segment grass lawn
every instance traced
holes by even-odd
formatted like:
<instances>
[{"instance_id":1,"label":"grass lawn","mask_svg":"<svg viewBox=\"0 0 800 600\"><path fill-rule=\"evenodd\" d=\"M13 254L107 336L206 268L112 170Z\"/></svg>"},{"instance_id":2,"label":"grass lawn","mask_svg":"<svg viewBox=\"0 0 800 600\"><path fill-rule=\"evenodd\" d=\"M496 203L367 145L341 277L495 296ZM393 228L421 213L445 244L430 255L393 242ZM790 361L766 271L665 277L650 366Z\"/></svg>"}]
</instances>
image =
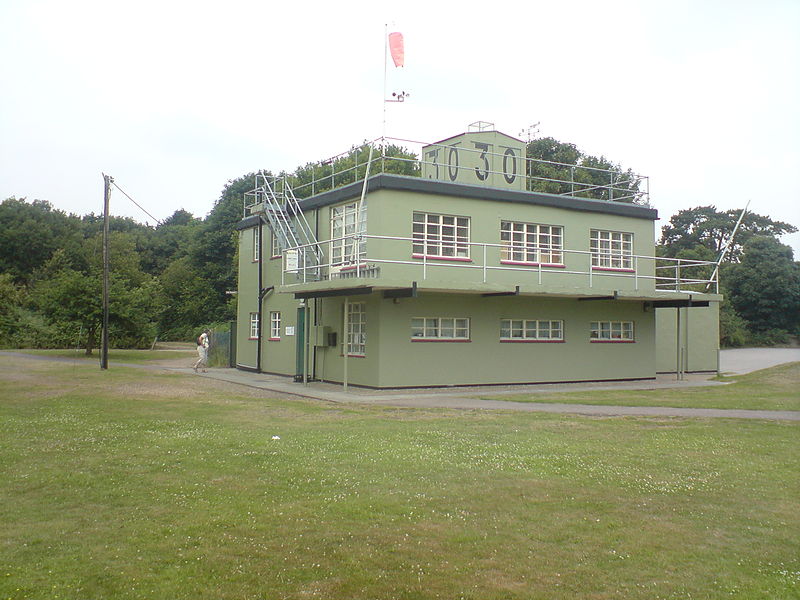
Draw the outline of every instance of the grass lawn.
<instances>
[{"instance_id":1,"label":"grass lawn","mask_svg":"<svg viewBox=\"0 0 800 600\"><path fill-rule=\"evenodd\" d=\"M109 349L108 354L109 362L126 363L144 363L161 360L179 359L184 357L197 359L197 352L193 348L182 350L151 350ZM34 355L67 358L90 362L99 363L100 359L100 351L96 349L92 354L87 356L84 350L67 349L49 350L26 349L14 351Z\"/></svg>"},{"instance_id":2,"label":"grass lawn","mask_svg":"<svg viewBox=\"0 0 800 600\"><path fill-rule=\"evenodd\" d=\"M254 390L184 375L120 367L104 372L92 364L65 364L0 355L0 599L347 599L798 598L800 591L800 427L797 423L715 419L607 418L502 412L400 409L266 398Z\"/></svg>"},{"instance_id":3,"label":"grass lawn","mask_svg":"<svg viewBox=\"0 0 800 600\"><path fill-rule=\"evenodd\" d=\"M486 395L480 397L487 399L526 402L633 406L653 406L731 409L800 410L800 362L794 362L740 376L720 377L720 381L731 382L725 386L649 390L576 392L572 393L544 393L496 396Z\"/></svg>"}]
</instances>

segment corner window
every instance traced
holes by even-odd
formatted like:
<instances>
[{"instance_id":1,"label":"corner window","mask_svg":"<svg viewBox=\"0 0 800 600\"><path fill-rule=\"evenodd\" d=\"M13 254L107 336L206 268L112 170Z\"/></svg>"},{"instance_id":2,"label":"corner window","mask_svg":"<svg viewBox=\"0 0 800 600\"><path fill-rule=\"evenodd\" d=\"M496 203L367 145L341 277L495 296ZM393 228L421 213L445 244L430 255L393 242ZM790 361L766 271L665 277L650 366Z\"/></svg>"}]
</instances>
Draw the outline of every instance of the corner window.
<instances>
[{"instance_id":1,"label":"corner window","mask_svg":"<svg viewBox=\"0 0 800 600\"><path fill-rule=\"evenodd\" d=\"M412 341L469 341L470 337L470 322L468 318L432 317L417 317L411 319L411 331Z\"/></svg>"},{"instance_id":2,"label":"corner window","mask_svg":"<svg viewBox=\"0 0 800 600\"><path fill-rule=\"evenodd\" d=\"M257 312L250 312L250 330L249 339L257 339L259 334L259 321Z\"/></svg>"},{"instance_id":3,"label":"corner window","mask_svg":"<svg viewBox=\"0 0 800 600\"><path fill-rule=\"evenodd\" d=\"M564 340L563 325L563 321L559 320L534 320L502 319L500 325L500 341L531 341L552 342Z\"/></svg>"},{"instance_id":4,"label":"corner window","mask_svg":"<svg viewBox=\"0 0 800 600\"><path fill-rule=\"evenodd\" d=\"M360 303L348 303L347 321L346 350L349 356L365 356L366 350L366 304L362 302Z\"/></svg>"},{"instance_id":5,"label":"corner window","mask_svg":"<svg viewBox=\"0 0 800 600\"><path fill-rule=\"evenodd\" d=\"M606 269L622 269L629 270L633 268L632 256L633 242L633 234L629 233L598 230L591 230L590 240L591 262L593 268Z\"/></svg>"},{"instance_id":6,"label":"corner window","mask_svg":"<svg viewBox=\"0 0 800 600\"><path fill-rule=\"evenodd\" d=\"M506 221L502 221L500 231L501 247L501 261L542 264L563 264L563 228L558 226Z\"/></svg>"},{"instance_id":7,"label":"corner window","mask_svg":"<svg viewBox=\"0 0 800 600\"><path fill-rule=\"evenodd\" d=\"M415 257L425 257L452 259L469 259L470 221L469 217L414 212L412 225L413 253Z\"/></svg>"},{"instance_id":8,"label":"corner window","mask_svg":"<svg viewBox=\"0 0 800 600\"><path fill-rule=\"evenodd\" d=\"M271 311L270 314L270 340L279 340L281 336L281 313L278 311Z\"/></svg>"},{"instance_id":9,"label":"corner window","mask_svg":"<svg viewBox=\"0 0 800 600\"><path fill-rule=\"evenodd\" d=\"M590 327L590 341L595 342L634 342L634 323L631 321L602 321L600 322L591 322Z\"/></svg>"},{"instance_id":10,"label":"corner window","mask_svg":"<svg viewBox=\"0 0 800 600\"><path fill-rule=\"evenodd\" d=\"M365 238L355 239L358 234L366 234L366 223L367 203L365 199L359 212L359 201L343 205L331 207L330 212L331 235L330 250L330 262L332 266L350 264L366 257L366 242Z\"/></svg>"}]
</instances>

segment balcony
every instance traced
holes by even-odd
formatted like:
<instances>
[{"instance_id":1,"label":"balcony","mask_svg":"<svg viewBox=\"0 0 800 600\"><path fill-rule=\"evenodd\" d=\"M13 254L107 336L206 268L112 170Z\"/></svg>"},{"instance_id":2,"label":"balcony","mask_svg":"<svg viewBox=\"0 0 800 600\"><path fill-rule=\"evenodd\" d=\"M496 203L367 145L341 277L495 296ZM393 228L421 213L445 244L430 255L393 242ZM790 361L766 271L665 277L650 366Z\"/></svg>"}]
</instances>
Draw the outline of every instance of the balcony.
<instances>
[{"instance_id":1,"label":"balcony","mask_svg":"<svg viewBox=\"0 0 800 600\"><path fill-rule=\"evenodd\" d=\"M420 239L374 235L350 235L283 251L280 291L308 295L315 291L335 296L337 290L351 290L361 287L384 290L413 288L422 290L454 293L511 294L575 297L617 297L631 299L654 299L685 298L687 294L719 294L718 277L714 262L628 254L624 255L580 250L524 247L529 256L543 257L539 262L512 260L516 248L507 244L458 241L458 252L453 241L436 245L437 256ZM340 248L336 255L345 257L345 261L332 263L329 258L334 244ZM303 264L313 249L323 260L316 264Z\"/></svg>"}]
</instances>

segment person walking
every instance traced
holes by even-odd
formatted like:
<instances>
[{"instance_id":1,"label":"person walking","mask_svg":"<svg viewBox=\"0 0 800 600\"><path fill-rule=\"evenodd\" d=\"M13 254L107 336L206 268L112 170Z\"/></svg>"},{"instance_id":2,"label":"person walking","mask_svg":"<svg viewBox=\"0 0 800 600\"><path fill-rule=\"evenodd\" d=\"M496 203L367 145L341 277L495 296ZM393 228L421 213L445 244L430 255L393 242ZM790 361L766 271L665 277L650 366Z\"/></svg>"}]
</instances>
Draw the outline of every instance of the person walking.
<instances>
[{"instance_id":1,"label":"person walking","mask_svg":"<svg viewBox=\"0 0 800 600\"><path fill-rule=\"evenodd\" d=\"M208 328L197 338L197 350L199 358L194 365L194 370L196 374L198 372L198 368L202 367L202 372L205 373L207 372L206 368L208 364L209 332Z\"/></svg>"}]
</instances>

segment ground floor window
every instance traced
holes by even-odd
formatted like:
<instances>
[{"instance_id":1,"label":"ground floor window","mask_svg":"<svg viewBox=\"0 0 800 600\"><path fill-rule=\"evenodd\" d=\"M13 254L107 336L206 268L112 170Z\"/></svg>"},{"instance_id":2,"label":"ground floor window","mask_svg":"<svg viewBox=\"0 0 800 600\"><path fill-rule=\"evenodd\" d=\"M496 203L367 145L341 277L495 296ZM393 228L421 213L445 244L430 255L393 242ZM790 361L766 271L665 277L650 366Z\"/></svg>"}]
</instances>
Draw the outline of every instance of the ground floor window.
<instances>
[{"instance_id":1,"label":"ground floor window","mask_svg":"<svg viewBox=\"0 0 800 600\"><path fill-rule=\"evenodd\" d=\"M278 311L271 311L270 314L270 340L279 340L281 336L281 313Z\"/></svg>"},{"instance_id":2,"label":"ground floor window","mask_svg":"<svg viewBox=\"0 0 800 600\"><path fill-rule=\"evenodd\" d=\"M250 312L250 330L249 339L257 339L259 334L259 321L257 312Z\"/></svg>"},{"instance_id":3,"label":"ground floor window","mask_svg":"<svg viewBox=\"0 0 800 600\"><path fill-rule=\"evenodd\" d=\"M419 341L429 340L430 341L468 341L470 338L470 322L468 318L432 317L416 317L411 319L411 326L412 340Z\"/></svg>"},{"instance_id":4,"label":"ground floor window","mask_svg":"<svg viewBox=\"0 0 800 600\"><path fill-rule=\"evenodd\" d=\"M365 303L349 303L347 310L347 323L346 350L348 355L353 356L365 356L366 350L366 314Z\"/></svg>"},{"instance_id":5,"label":"ground floor window","mask_svg":"<svg viewBox=\"0 0 800 600\"><path fill-rule=\"evenodd\" d=\"M500 325L500 341L544 341L548 342L557 341L563 341L564 337L563 321L559 320L534 320L502 319Z\"/></svg>"},{"instance_id":6,"label":"ground floor window","mask_svg":"<svg viewBox=\"0 0 800 600\"><path fill-rule=\"evenodd\" d=\"M631 321L599 321L597 322L591 322L590 329L590 341L597 342L630 342L634 341L634 323Z\"/></svg>"}]
</instances>

